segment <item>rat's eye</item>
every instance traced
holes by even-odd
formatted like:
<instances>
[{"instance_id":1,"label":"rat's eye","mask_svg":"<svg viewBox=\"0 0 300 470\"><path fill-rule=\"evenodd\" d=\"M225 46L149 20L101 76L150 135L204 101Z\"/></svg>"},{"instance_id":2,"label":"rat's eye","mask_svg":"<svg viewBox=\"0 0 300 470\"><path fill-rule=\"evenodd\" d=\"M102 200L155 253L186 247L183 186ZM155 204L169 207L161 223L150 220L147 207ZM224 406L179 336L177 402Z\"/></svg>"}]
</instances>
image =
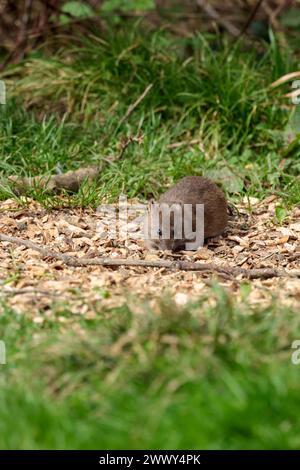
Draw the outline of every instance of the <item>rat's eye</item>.
<instances>
[{"instance_id":1,"label":"rat's eye","mask_svg":"<svg viewBox=\"0 0 300 470\"><path fill-rule=\"evenodd\" d=\"M158 236L160 236L161 238L162 234L162 230L160 229L159 228L157 232Z\"/></svg>"}]
</instances>

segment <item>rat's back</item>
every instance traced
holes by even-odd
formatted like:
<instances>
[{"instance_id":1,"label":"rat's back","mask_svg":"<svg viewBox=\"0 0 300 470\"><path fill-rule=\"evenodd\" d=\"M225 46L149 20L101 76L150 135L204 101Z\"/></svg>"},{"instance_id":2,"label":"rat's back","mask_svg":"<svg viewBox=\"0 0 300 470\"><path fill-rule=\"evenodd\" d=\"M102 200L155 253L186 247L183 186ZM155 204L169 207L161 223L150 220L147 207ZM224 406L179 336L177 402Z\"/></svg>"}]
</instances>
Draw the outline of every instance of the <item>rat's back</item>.
<instances>
[{"instance_id":1,"label":"rat's back","mask_svg":"<svg viewBox=\"0 0 300 470\"><path fill-rule=\"evenodd\" d=\"M208 197L211 192L211 195L215 194L217 198L222 197L225 201L224 195L220 188L212 181L206 178L198 176L186 176L178 181L175 185L165 192L160 198L159 202L165 202L167 203L174 202L186 204L193 204L197 203L199 204L207 202L212 199Z\"/></svg>"}]
</instances>

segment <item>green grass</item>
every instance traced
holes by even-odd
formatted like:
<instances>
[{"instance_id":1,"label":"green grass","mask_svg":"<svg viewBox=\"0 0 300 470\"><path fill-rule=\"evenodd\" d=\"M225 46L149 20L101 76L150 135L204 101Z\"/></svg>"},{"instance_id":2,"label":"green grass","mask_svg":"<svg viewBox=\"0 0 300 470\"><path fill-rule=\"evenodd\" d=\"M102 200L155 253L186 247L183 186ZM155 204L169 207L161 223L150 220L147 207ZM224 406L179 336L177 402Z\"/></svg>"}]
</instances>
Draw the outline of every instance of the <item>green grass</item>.
<instances>
[{"instance_id":1,"label":"green grass","mask_svg":"<svg viewBox=\"0 0 300 470\"><path fill-rule=\"evenodd\" d=\"M245 302L237 304L222 289L215 287L210 294L217 300L216 307L208 307L205 298L181 310L166 300L161 303L159 316L145 302L143 314L134 314L127 306L114 310L97 310L97 318L92 321L80 320L81 333L76 333L71 326L60 331L55 320L46 322L43 326L36 325L4 308L0 320L0 337L5 338L7 350L7 365L1 367L0 430L1 448L65 448L69 449L102 448L147 448L265 449L299 448L300 442L296 430L299 426L299 367L291 364L291 344L299 335L300 320L293 310L274 305L267 308L252 308Z\"/></svg>"},{"instance_id":2,"label":"green grass","mask_svg":"<svg viewBox=\"0 0 300 470\"><path fill-rule=\"evenodd\" d=\"M8 103L0 108L0 171L3 176L50 174L96 163L103 165L98 185L84 185L78 194L59 198L34 190L33 196L47 206L63 205L95 206L104 199L115 200L122 191L130 197L145 199L158 195L173 181L187 174L210 175L224 185L231 199L239 199L245 194L262 198L274 193L283 197L281 217L288 205L299 204L300 140L287 152L285 133L291 114L279 91L270 89L271 82L286 72L296 70L298 57L281 50L274 37L257 52L212 36L177 39L160 32L144 35L135 26L131 31L115 32L103 39L98 37L77 39L50 55L41 49L33 53L21 63L7 69L1 76L7 81ZM0 366L0 448L44 448L140 448L299 449L299 368L291 364L291 344L299 335L299 316L295 310L275 304L267 308L248 306L246 298L239 304L218 287L207 294L217 300L213 308L206 298L181 310L164 299L159 316L144 302L142 315L135 314L126 305L116 310L103 310L96 306L96 320L74 319L67 305L60 314L72 320L67 327L60 326L55 312L41 325L32 323L29 315L18 315L2 303L0 319L0 338L6 341L8 365ZM150 83L154 86L126 121L121 122L129 106L135 102ZM109 163L105 161L120 154L123 143L134 136L122 159ZM0 199L12 195L4 180L0 188ZM127 337L128 341L121 348L119 340ZM81 335L74 326L81 326Z\"/></svg>"},{"instance_id":3,"label":"green grass","mask_svg":"<svg viewBox=\"0 0 300 470\"><path fill-rule=\"evenodd\" d=\"M72 169L91 163L104 163L99 186L77 196L71 201L79 205L97 205L103 198L116 199L122 189L129 197L137 196L143 199L155 197L173 181L186 174L211 174L227 188L230 197L239 197L244 194L262 197L274 192L283 196L286 203L299 203L299 165L300 148L298 143L286 158L285 130L290 117L280 92L270 89L271 82L282 74L296 69L296 58L279 48L274 37L263 53L245 50L240 46L233 46L220 39L200 36L188 39L174 39L161 32L144 37L135 26L130 33L120 32L109 35L105 40L96 37L73 41L75 45L62 48L53 57L37 51L22 63L7 70L2 77L7 80L8 104L0 109L1 170L5 175L14 174L34 175ZM125 139L140 136L140 141L131 143L120 161L108 164L102 159L117 156ZM121 122L127 110L151 83L152 89L127 120ZM200 143L170 148L169 144L186 143L196 139ZM6 192L2 190L2 197L6 197ZM47 196L40 195L41 202Z\"/></svg>"}]
</instances>

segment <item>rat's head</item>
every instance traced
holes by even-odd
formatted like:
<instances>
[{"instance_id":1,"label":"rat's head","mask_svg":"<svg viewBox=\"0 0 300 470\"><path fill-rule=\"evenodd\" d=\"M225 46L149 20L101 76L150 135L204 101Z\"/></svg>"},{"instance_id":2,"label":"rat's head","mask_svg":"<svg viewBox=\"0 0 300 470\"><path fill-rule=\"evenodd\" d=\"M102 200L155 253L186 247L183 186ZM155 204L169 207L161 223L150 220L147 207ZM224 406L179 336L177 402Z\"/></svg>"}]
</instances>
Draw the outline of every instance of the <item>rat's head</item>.
<instances>
[{"instance_id":1,"label":"rat's head","mask_svg":"<svg viewBox=\"0 0 300 470\"><path fill-rule=\"evenodd\" d=\"M145 221L145 239L146 237L148 247L160 250L166 250L177 251L185 248L186 243L191 240L184 234L184 207L182 203L151 203Z\"/></svg>"}]
</instances>

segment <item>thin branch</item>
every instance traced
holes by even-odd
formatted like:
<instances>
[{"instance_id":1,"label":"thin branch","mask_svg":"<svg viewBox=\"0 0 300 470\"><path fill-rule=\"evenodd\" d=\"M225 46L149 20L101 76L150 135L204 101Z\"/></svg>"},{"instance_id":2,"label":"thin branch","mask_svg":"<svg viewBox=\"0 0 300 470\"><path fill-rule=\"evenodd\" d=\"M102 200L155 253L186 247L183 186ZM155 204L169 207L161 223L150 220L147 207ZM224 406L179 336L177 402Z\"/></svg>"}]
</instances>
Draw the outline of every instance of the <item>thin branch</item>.
<instances>
[{"instance_id":1,"label":"thin branch","mask_svg":"<svg viewBox=\"0 0 300 470\"><path fill-rule=\"evenodd\" d=\"M92 181L99 176L100 168L97 166L90 166L73 171L69 171L63 174L49 176L41 175L33 177L29 177L9 176L7 180L14 184L13 191L19 195L26 193L29 189L36 188L51 192L57 192L63 190L74 192L78 191L81 184L86 180Z\"/></svg>"},{"instance_id":2,"label":"thin branch","mask_svg":"<svg viewBox=\"0 0 300 470\"><path fill-rule=\"evenodd\" d=\"M52 258L60 260L69 265L74 266L82 266L77 261L76 257L65 255L58 252L55 252L42 247L26 239L22 239L15 237L11 237L0 233L0 240L16 244L20 246L24 246L28 248L38 252L46 258Z\"/></svg>"},{"instance_id":3,"label":"thin branch","mask_svg":"<svg viewBox=\"0 0 300 470\"><path fill-rule=\"evenodd\" d=\"M289 261L294 261L300 259L300 252L298 252L290 256L289 255L289 259L288 257Z\"/></svg>"},{"instance_id":4,"label":"thin branch","mask_svg":"<svg viewBox=\"0 0 300 470\"><path fill-rule=\"evenodd\" d=\"M31 288L23 288L17 289L19 288L3 287L5 288L0 288L0 294L3 294L9 296L24 295L29 294L35 296L39 295L51 297L60 298L60 300L62 296L61 292L54 293L54 292L47 291Z\"/></svg>"},{"instance_id":5,"label":"thin branch","mask_svg":"<svg viewBox=\"0 0 300 470\"><path fill-rule=\"evenodd\" d=\"M246 32L248 28L252 22L256 15L264 0L258 0L256 4L252 10L251 11L249 16L239 34L238 39L242 39L241 38Z\"/></svg>"},{"instance_id":6,"label":"thin branch","mask_svg":"<svg viewBox=\"0 0 300 470\"><path fill-rule=\"evenodd\" d=\"M245 269L237 267L225 266L221 266L211 263L199 263L176 260L178 261L160 260L153 261L124 259L114 259L106 257L96 258L80 258L73 256L63 254L40 246L28 240L5 235L0 233L0 241L9 242L20 246L24 246L38 252L46 258L51 258L60 260L69 266L77 267L90 266L109 266L114 267L123 266L140 267L163 268L174 270L194 271L210 273L216 273L222 276L236 277L239 276L251 279L266 279L276 277L300 277L300 270L295 270L289 272L282 270L268 268L252 269Z\"/></svg>"},{"instance_id":7,"label":"thin branch","mask_svg":"<svg viewBox=\"0 0 300 470\"><path fill-rule=\"evenodd\" d=\"M214 7L207 2L207 0L196 0L196 3L198 7L205 11L206 14L215 21L223 27L233 36L238 37L240 33L239 29L233 24L228 20L220 15Z\"/></svg>"},{"instance_id":8,"label":"thin branch","mask_svg":"<svg viewBox=\"0 0 300 470\"><path fill-rule=\"evenodd\" d=\"M181 147L185 146L198 145L202 144L203 140L199 139L193 139L189 141L182 141L171 143L167 145L167 148L172 149L180 148Z\"/></svg>"},{"instance_id":9,"label":"thin branch","mask_svg":"<svg viewBox=\"0 0 300 470\"><path fill-rule=\"evenodd\" d=\"M153 86L153 84L149 84L144 91L138 98L134 103L129 106L125 114L121 120L120 121L118 127L120 127L131 115L138 105L139 105L149 92Z\"/></svg>"},{"instance_id":10,"label":"thin branch","mask_svg":"<svg viewBox=\"0 0 300 470\"><path fill-rule=\"evenodd\" d=\"M7 177L8 181L13 184L12 190L15 194L20 195L26 194L28 190L35 189L40 189L47 192L57 193L63 190L70 192L77 192L84 181L88 181L91 182L97 179L106 164L114 164L123 158L126 150L131 143L140 143L142 137L139 133L135 136L130 136L121 143L121 148L119 153L116 157L110 158L102 157L101 164L87 167L80 168L76 170L72 170L65 173L54 175L40 175L32 177L23 177L12 175ZM5 185L6 180L3 177L0 181L0 187Z\"/></svg>"}]
</instances>

